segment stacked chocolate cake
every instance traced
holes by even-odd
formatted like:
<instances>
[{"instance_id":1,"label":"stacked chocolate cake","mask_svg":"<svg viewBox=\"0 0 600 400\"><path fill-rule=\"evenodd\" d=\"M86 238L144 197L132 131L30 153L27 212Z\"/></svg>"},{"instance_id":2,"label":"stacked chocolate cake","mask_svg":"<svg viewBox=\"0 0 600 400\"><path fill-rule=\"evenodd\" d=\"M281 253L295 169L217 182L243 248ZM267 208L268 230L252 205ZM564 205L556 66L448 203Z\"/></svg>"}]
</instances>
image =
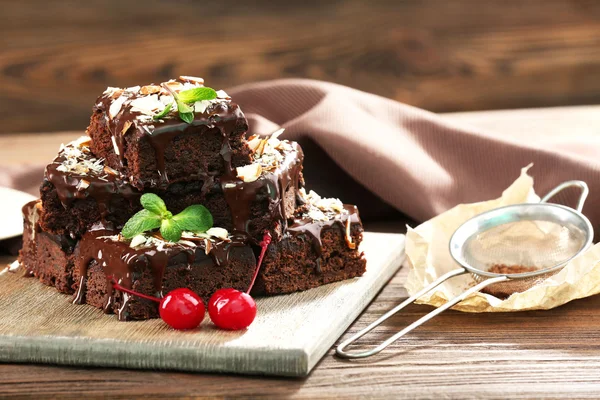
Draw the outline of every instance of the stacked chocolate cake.
<instances>
[{"instance_id":1,"label":"stacked chocolate cake","mask_svg":"<svg viewBox=\"0 0 600 400\"><path fill-rule=\"evenodd\" d=\"M86 135L62 147L55 160L47 166L39 200L24 206L24 244L19 258L27 273L67 294L73 294L75 303L86 303L117 314L121 320L158 317L157 304L113 289L113 281L141 293L157 296L179 287L190 288L206 300L218 289L226 287L244 290L249 286L257 266L258 245L266 233L272 238L252 294L275 295L313 288L317 286L363 275L366 261L358 249L363 231L356 207L306 191L302 174L303 152L297 143L278 139L280 131L266 137L246 137L248 125L243 113L224 91L218 91L208 100L195 100L187 94L204 91L203 79L183 76L162 84L127 88L108 88L97 100ZM160 196L171 216L197 204L205 206L212 216L213 227L205 231L183 231L179 241L168 241L155 229L148 229L128 239L122 232L124 225L143 208L139 199L145 192Z\"/></svg>"}]
</instances>

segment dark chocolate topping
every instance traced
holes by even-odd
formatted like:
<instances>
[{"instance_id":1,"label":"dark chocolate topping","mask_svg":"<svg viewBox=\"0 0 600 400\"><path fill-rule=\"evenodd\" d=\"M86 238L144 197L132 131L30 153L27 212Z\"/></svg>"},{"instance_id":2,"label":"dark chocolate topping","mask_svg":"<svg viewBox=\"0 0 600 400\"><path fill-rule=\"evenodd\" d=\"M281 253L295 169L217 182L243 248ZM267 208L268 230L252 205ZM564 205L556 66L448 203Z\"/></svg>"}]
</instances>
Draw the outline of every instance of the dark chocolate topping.
<instances>
[{"instance_id":1,"label":"dark chocolate topping","mask_svg":"<svg viewBox=\"0 0 600 400\"><path fill-rule=\"evenodd\" d=\"M285 228L288 220L293 218L294 207L286 212L284 197L287 191L292 187L297 191L298 190L304 155L298 143L292 142L290 151L285 152L284 159L273 171L263 172L259 178L252 182L245 182L234 173L227 174L220 179L222 189L232 214L234 235L239 235L249 238L249 223L251 219L251 206L257 200L258 194L264 190L268 195L271 201L270 208L270 217L274 219Z\"/></svg>"},{"instance_id":2,"label":"dark chocolate topping","mask_svg":"<svg viewBox=\"0 0 600 400\"><path fill-rule=\"evenodd\" d=\"M310 218L306 218L296 219L293 224L288 227L288 232L293 235L306 235L311 238L315 252L320 256L322 252L322 244L321 239L323 230L330 229L336 224L340 225L340 227L344 232L346 229L346 225L349 221L350 224L361 224L357 206L345 204L343 208L347 212L343 212L328 220L324 221L316 221Z\"/></svg>"},{"instance_id":3,"label":"dark chocolate topping","mask_svg":"<svg viewBox=\"0 0 600 400\"><path fill-rule=\"evenodd\" d=\"M106 117L106 128L111 134L115 151L120 158L122 168L127 162L125 157L127 136L133 135L148 141L154 150L159 178L159 182L150 182L153 187L164 188L174 181L166 175L165 152L175 137L184 134L203 134L214 129L218 129L224 139L221 154L225 163L226 171L231 171L231 150L228 135L234 132L239 120L245 118L239 106L228 99L218 99L213 101L201 112L195 112L195 119L189 124L180 119L176 111L172 111L163 119L155 120L150 116L139 111L131 102L146 96L138 91L119 90L118 92L106 92L98 98L94 110L103 112ZM127 97L114 117L110 117L110 107L122 96ZM160 92L157 94L170 96L167 92Z\"/></svg>"},{"instance_id":4,"label":"dark chocolate topping","mask_svg":"<svg viewBox=\"0 0 600 400\"><path fill-rule=\"evenodd\" d=\"M127 183L117 171L106 169L102 161L94 158L89 152L78 149L69 144L50 165L46 166L45 178L53 184L60 200L64 207L69 207L73 200L78 199L92 198L96 201L101 217L101 222L108 228L112 228L106 218L113 213L111 206L113 195L118 194L132 204L138 204L142 193ZM68 155L74 152L79 155L72 162L84 163L98 165L97 169L79 169L69 170L64 167L64 163L68 161Z\"/></svg>"},{"instance_id":5,"label":"dark chocolate topping","mask_svg":"<svg viewBox=\"0 0 600 400\"><path fill-rule=\"evenodd\" d=\"M208 256L204 241L195 242L197 246L186 245L180 242L172 244L158 245L152 245L148 247L131 248L128 241L115 240L115 231L97 230L86 233L81 239L75 254L75 267L79 272L79 286L74 299L74 303L81 304L85 302L87 271L89 264L94 260L102 267L107 277L108 296L105 301L104 308L105 312L111 312L114 299L114 293L111 276L124 287L131 289L135 280L140 271L150 269L154 282L155 297L163 297L163 279L166 268L171 263L187 262L188 268L192 268L192 264L198 264L208 262L217 266L222 266L229 262L229 253L232 248L238 246L245 246L245 243L236 240L228 241L219 240L212 241ZM125 320L129 295L123 293L123 302L118 312L119 320Z\"/></svg>"}]
</instances>

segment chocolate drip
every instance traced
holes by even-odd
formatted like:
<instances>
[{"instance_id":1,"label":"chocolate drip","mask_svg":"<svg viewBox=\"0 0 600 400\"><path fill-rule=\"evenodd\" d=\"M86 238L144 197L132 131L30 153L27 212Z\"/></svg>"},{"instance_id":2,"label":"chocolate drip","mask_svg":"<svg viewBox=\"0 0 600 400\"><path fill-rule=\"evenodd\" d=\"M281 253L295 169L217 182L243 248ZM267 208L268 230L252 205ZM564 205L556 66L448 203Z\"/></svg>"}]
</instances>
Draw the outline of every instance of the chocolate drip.
<instances>
[{"instance_id":1,"label":"chocolate drip","mask_svg":"<svg viewBox=\"0 0 600 400\"><path fill-rule=\"evenodd\" d=\"M269 210L271 218L275 219L285 230L288 219L292 219L296 206L296 198L292 199L293 204L286 207L285 195L291 187L297 193L299 187L300 175L302 169L303 155L301 148L296 143L292 143L293 150L286 153L285 158L273 172L263 172L259 178L252 182L245 182L237 177L235 173L227 174L221 178L221 186L232 215L233 225L233 233L250 238L249 225L253 203L257 201L259 194L266 193L270 200Z\"/></svg>"},{"instance_id":2,"label":"chocolate drip","mask_svg":"<svg viewBox=\"0 0 600 400\"><path fill-rule=\"evenodd\" d=\"M89 172L84 174L60 171L58 168L65 160L64 156L60 155L51 164L47 166L45 176L48 181L52 183L55 188L60 201L65 208L69 207L75 199L93 198L97 203L102 223L109 229L110 223L107 219L114 211L110 202L116 194L125 199L132 205L139 203L139 199L142 194L122 179L117 175L106 173L98 174L93 172Z\"/></svg>"},{"instance_id":3,"label":"chocolate drip","mask_svg":"<svg viewBox=\"0 0 600 400\"><path fill-rule=\"evenodd\" d=\"M180 244L165 246L154 246L134 249L126 242L116 241L106 236L115 235L115 231L97 230L86 233L81 240L75 254L75 267L79 273L79 285L73 302L79 304L85 303L85 296L87 289L87 278L89 264L94 260L101 266L107 278L107 294L103 308L106 313L111 313L114 302L114 293L111 276L124 287L131 289L135 281L135 274L150 269L154 283L154 296L163 297L163 279L167 266L177 257L183 254L186 258L189 269L192 264L209 260L217 266L225 265L229 260L229 251L236 246L244 246L244 243L236 241L228 242L222 240L212 244L208 257L205 253L204 241L197 242L197 247ZM120 320L127 319L127 304L130 296L122 292L123 301L117 313Z\"/></svg>"},{"instance_id":4,"label":"chocolate drip","mask_svg":"<svg viewBox=\"0 0 600 400\"><path fill-rule=\"evenodd\" d=\"M313 249L319 257L322 255L322 230L331 229L334 225L338 224L344 233L348 219L351 224L359 224L361 223L357 208L353 205L344 205L344 208L348 213L340 214L329 220L325 221L315 221L309 218L295 220L293 225L288 226L288 232L293 235L307 235L312 241ZM320 264L318 263L318 268L320 268Z\"/></svg>"},{"instance_id":5,"label":"chocolate drip","mask_svg":"<svg viewBox=\"0 0 600 400\"><path fill-rule=\"evenodd\" d=\"M159 180L155 186L164 189L172 182L167 175L165 157L166 152L174 138L180 135L200 135L217 128L222 135L225 151L220 151L228 171L231 171L231 150L229 143L228 133L236 132L236 125L243 115L238 105L227 101L212 103L203 113L197 112L193 121L189 124L181 120L175 113L171 113L169 117L156 121L150 117L134 110L129 103L142 95L124 92L121 94L129 97L121 107L121 111L112 119L108 117L110 106L114 100L111 95L103 95L98 100L94 110L106 113L106 128L111 135L115 150L118 154L123 172L127 163L125 154L127 137L131 135L145 138L154 149Z\"/></svg>"}]
</instances>

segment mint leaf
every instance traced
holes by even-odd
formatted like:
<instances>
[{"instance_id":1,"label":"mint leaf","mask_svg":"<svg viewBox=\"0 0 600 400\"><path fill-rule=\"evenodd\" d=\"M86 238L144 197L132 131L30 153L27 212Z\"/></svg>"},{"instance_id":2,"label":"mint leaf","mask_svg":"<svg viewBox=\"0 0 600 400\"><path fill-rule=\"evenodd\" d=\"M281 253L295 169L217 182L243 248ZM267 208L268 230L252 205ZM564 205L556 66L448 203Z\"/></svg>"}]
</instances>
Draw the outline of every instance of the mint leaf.
<instances>
[{"instance_id":1,"label":"mint leaf","mask_svg":"<svg viewBox=\"0 0 600 400\"><path fill-rule=\"evenodd\" d=\"M202 205L193 205L188 207L178 214L174 216L168 211L164 202L160 197L152 193L146 193L141 197L140 201L144 209L137 213L127 221L121 233L127 239L131 239L140 234L149 231L159 228L162 236L166 241L175 242L179 241L184 230L200 233L205 232L213 226L213 219L208 209Z\"/></svg>"},{"instance_id":2,"label":"mint leaf","mask_svg":"<svg viewBox=\"0 0 600 400\"><path fill-rule=\"evenodd\" d=\"M213 217L207 208L202 205L193 205L188 207L171 219L176 222L178 226L181 230L190 231L198 233L205 232L213 226Z\"/></svg>"},{"instance_id":3,"label":"mint leaf","mask_svg":"<svg viewBox=\"0 0 600 400\"><path fill-rule=\"evenodd\" d=\"M186 104L178 99L176 99L178 110L180 114L183 113L193 113L194 111L194 107Z\"/></svg>"},{"instance_id":4,"label":"mint leaf","mask_svg":"<svg viewBox=\"0 0 600 400\"><path fill-rule=\"evenodd\" d=\"M164 202L160 197L155 194L151 193L146 193L141 196L140 202L142 206L147 210L159 216L164 218L168 212L166 206Z\"/></svg>"},{"instance_id":5,"label":"mint leaf","mask_svg":"<svg viewBox=\"0 0 600 400\"><path fill-rule=\"evenodd\" d=\"M177 98L176 99L179 116L183 121L189 124L194 120L194 110L193 106L190 106L181 101Z\"/></svg>"},{"instance_id":6,"label":"mint leaf","mask_svg":"<svg viewBox=\"0 0 600 400\"><path fill-rule=\"evenodd\" d=\"M180 111L179 115L180 119L189 124L190 124L193 122L194 118L194 113L181 113Z\"/></svg>"},{"instance_id":7,"label":"mint leaf","mask_svg":"<svg viewBox=\"0 0 600 400\"><path fill-rule=\"evenodd\" d=\"M174 220L175 219L163 219L160 226L160 232L163 238L168 241L173 242L178 242L180 239L182 234L182 230Z\"/></svg>"},{"instance_id":8,"label":"mint leaf","mask_svg":"<svg viewBox=\"0 0 600 400\"><path fill-rule=\"evenodd\" d=\"M197 101L208 100L212 100L217 98L217 94L215 90L211 88L207 87L199 87L191 89L182 91L178 93L178 97L181 102L188 103L193 103Z\"/></svg>"},{"instance_id":9,"label":"mint leaf","mask_svg":"<svg viewBox=\"0 0 600 400\"><path fill-rule=\"evenodd\" d=\"M127 222L123 228L121 233L126 239L130 239L144 232L158 228L161 226L161 217L158 215L146 209L140 211L130 218Z\"/></svg>"},{"instance_id":10,"label":"mint leaf","mask_svg":"<svg viewBox=\"0 0 600 400\"><path fill-rule=\"evenodd\" d=\"M172 104L174 103L170 103L159 113L153 116L153 119L156 120L160 119L168 115L172 108Z\"/></svg>"}]
</instances>

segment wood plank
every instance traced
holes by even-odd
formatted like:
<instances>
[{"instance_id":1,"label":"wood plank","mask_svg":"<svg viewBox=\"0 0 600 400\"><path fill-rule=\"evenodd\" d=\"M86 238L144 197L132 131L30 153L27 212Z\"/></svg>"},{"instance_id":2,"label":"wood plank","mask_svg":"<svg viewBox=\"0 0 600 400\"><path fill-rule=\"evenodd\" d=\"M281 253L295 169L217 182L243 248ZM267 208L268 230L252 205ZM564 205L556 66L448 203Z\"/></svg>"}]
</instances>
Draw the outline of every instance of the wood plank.
<instances>
[{"instance_id":1,"label":"wood plank","mask_svg":"<svg viewBox=\"0 0 600 400\"><path fill-rule=\"evenodd\" d=\"M181 74L203 75L209 84L221 88L254 81L290 77L303 77L336 82L435 111L450 111L595 103L600 99L600 2L587 0L488 0L484 2L469 0L440 1L420 0L365 2L358 0L320 2L293 0L278 4L268 0L254 1L252 6L230 1L206 2L147 0L142 4L112 0L97 2L65 1L51 4L40 0L6 3L0 15L3 37L0 64L0 117L3 121L0 132L17 132L85 129L94 100L106 86L129 85L161 80Z\"/></svg>"}]
</instances>

